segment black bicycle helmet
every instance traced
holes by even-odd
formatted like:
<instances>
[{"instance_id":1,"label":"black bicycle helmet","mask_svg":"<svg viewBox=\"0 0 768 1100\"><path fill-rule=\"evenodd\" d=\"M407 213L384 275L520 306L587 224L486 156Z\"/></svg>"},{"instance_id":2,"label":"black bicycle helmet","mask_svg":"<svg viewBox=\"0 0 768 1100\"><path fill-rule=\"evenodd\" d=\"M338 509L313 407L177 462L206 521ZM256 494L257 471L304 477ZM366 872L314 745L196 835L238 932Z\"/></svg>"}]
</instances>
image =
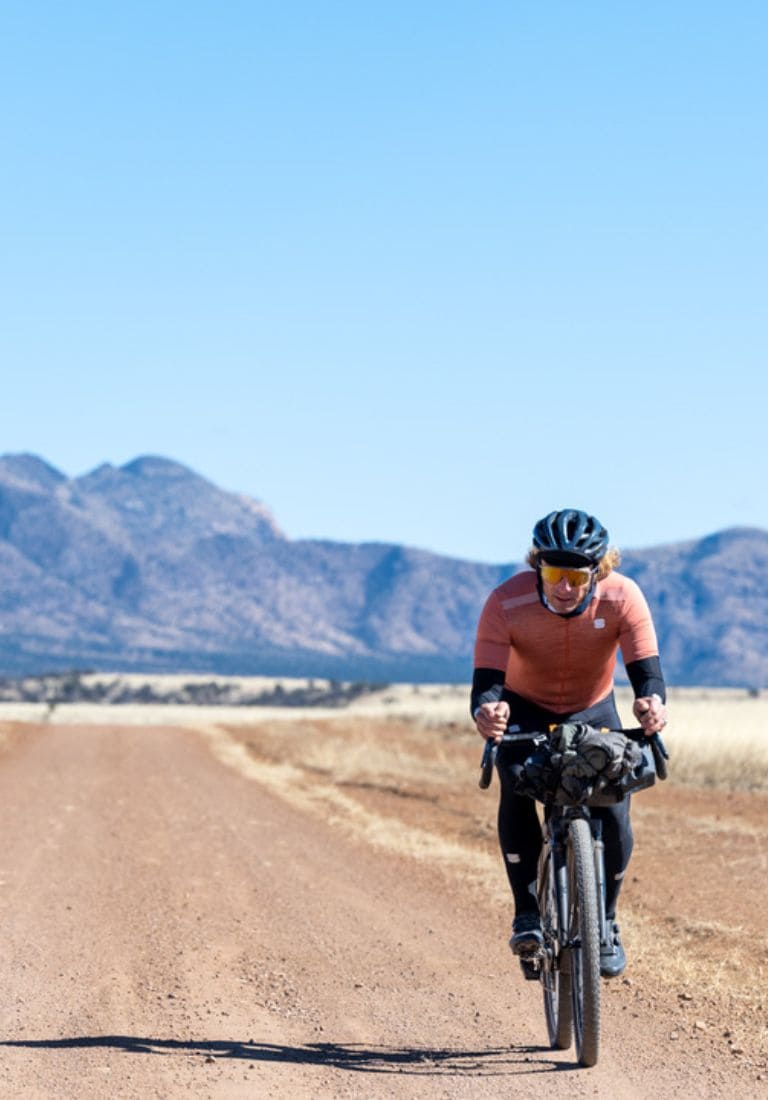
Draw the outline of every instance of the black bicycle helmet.
<instances>
[{"instance_id":1,"label":"black bicycle helmet","mask_svg":"<svg viewBox=\"0 0 768 1100\"><path fill-rule=\"evenodd\" d=\"M595 517L577 509L564 509L552 512L537 522L533 531L533 545L543 559L552 564L580 566L596 566L608 549L608 532Z\"/></svg>"}]
</instances>

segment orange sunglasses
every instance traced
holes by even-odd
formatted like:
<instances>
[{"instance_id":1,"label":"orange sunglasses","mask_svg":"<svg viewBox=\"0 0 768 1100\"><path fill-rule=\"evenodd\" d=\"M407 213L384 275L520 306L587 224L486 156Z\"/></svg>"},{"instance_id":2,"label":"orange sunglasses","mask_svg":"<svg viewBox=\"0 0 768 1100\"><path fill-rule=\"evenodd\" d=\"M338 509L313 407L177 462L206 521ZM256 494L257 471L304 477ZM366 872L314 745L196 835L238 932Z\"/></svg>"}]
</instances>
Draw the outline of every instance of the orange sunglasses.
<instances>
[{"instance_id":1,"label":"orange sunglasses","mask_svg":"<svg viewBox=\"0 0 768 1100\"><path fill-rule=\"evenodd\" d=\"M540 575L547 584L557 585L562 579L566 579L570 587L580 587L588 583L592 578L593 570L589 568L571 568L542 564L539 568Z\"/></svg>"}]
</instances>

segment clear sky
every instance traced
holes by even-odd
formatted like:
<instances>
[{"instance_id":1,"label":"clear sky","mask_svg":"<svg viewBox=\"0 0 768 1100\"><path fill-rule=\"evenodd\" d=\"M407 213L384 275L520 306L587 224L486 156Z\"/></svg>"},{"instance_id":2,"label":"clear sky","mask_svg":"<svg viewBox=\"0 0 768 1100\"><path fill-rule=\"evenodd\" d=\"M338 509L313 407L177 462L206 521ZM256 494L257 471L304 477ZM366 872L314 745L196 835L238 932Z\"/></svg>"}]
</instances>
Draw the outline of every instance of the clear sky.
<instances>
[{"instance_id":1,"label":"clear sky","mask_svg":"<svg viewBox=\"0 0 768 1100\"><path fill-rule=\"evenodd\" d=\"M767 6L763 3L472 0L269 0L134 0L129 4L9 0L0 13L0 196L0 357L2 380L0 452L35 452L70 476L151 452L182 461L220 486L262 499L288 536L391 541L491 563L522 558L534 519L554 508L573 505L595 512L623 548L690 539L733 525L768 526L766 481L768 197Z\"/></svg>"}]
</instances>

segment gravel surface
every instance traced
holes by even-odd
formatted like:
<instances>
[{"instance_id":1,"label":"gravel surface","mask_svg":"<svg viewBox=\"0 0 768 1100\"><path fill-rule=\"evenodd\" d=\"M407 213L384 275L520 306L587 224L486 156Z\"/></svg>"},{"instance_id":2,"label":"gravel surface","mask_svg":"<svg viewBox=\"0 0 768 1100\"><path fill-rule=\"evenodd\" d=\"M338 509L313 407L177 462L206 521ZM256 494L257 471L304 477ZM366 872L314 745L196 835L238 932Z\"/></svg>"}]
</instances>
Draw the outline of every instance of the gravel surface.
<instances>
[{"instance_id":1,"label":"gravel surface","mask_svg":"<svg viewBox=\"0 0 768 1100\"><path fill-rule=\"evenodd\" d=\"M702 1005L700 1020L648 977L605 984L604 1052L595 1070L577 1069L572 1053L548 1049L538 986L523 982L505 945L510 913L457 863L427 860L379 843L308 801L305 807L243 764L245 757L221 751L230 734L169 727L50 724L9 728L0 761L0 825L7 841L0 865L0 971L3 983L0 1035L0 1097L32 1099L225 1098L549 1098L750 1097L768 1095L765 1064L732 1049ZM654 851L653 879L673 882L674 852ZM638 862L639 875L651 875L651 863ZM648 893L646 920L652 921L654 898Z\"/></svg>"}]
</instances>

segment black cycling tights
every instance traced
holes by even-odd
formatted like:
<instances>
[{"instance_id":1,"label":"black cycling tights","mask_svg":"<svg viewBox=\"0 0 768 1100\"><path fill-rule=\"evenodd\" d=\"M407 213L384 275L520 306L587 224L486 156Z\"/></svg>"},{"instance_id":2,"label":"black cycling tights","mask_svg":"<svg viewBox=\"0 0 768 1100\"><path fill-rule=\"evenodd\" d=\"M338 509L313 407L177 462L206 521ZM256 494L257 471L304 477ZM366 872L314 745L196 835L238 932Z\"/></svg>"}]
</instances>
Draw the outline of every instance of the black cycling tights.
<instances>
[{"instance_id":1,"label":"black cycling tights","mask_svg":"<svg viewBox=\"0 0 768 1100\"><path fill-rule=\"evenodd\" d=\"M516 913L538 911L535 883L542 836L535 802L530 798L514 794L512 777L507 769L508 765L521 762L531 749L529 742L505 744L498 753L498 772L501 784L501 793L498 817L498 834L509 882L514 896ZM617 899L633 849L633 837L629 813L630 798L611 806L591 809L592 816L602 821L606 878L606 915L615 919ZM543 711L520 697L505 692L504 697L510 704L512 712L511 721L524 731L546 729L549 723L573 720L619 728L620 722L612 695L594 707L574 715L562 716Z\"/></svg>"},{"instance_id":2,"label":"black cycling tights","mask_svg":"<svg viewBox=\"0 0 768 1100\"><path fill-rule=\"evenodd\" d=\"M541 845L541 830L535 802L530 798L503 792L499 806L498 825L499 839L509 881L514 897L516 914L538 910L535 887L538 858ZM601 820L606 875L606 912L608 917L615 918L619 890L632 853L633 838L629 813L629 797L613 806L591 809L592 816Z\"/></svg>"}]
</instances>

